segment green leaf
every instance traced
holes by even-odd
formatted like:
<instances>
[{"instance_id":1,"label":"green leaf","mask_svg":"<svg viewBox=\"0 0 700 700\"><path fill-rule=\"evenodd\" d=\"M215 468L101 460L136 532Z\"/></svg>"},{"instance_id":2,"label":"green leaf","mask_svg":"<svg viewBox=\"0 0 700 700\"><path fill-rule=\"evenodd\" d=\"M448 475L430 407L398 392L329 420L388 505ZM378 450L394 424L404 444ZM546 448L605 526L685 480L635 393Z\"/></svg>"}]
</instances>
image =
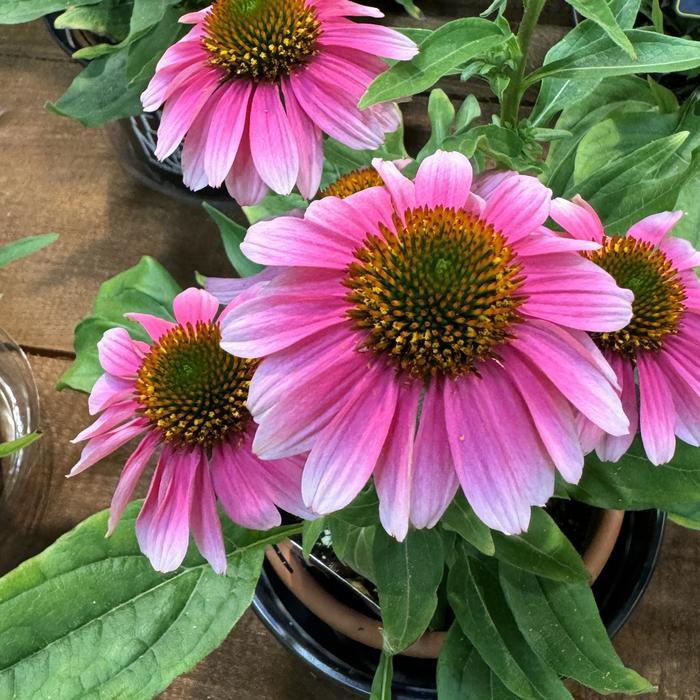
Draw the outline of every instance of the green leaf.
<instances>
[{"instance_id":1,"label":"green leaf","mask_svg":"<svg viewBox=\"0 0 700 700\"><path fill-rule=\"evenodd\" d=\"M590 77L601 78L639 73L654 72L666 73L691 69L700 66L700 42L641 30L626 30L625 32L638 57L634 61L607 36L597 40L561 60L546 64L526 78L525 83L528 86L547 78L574 78L578 79Z\"/></svg>"},{"instance_id":2,"label":"green leaf","mask_svg":"<svg viewBox=\"0 0 700 700\"><path fill-rule=\"evenodd\" d=\"M308 520L303 522L302 539L303 556L308 559L315 545L326 528L325 518L322 517L315 520Z\"/></svg>"},{"instance_id":3,"label":"green leaf","mask_svg":"<svg viewBox=\"0 0 700 700\"><path fill-rule=\"evenodd\" d=\"M700 530L700 502L678 505L666 508L670 520L679 525L686 528L696 530Z\"/></svg>"},{"instance_id":4,"label":"green leaf","mask_svg":"<svg viewBox=\"0 0 700 700\"><path fill-rule=\"evenodd\" d=\"M676 202L672 209L684 211L684 215L673 229L673 235L683 238L691 242L696 249L700 248L700 199L697 195L700 190L700 167L687 174L680 188Z\"/></svg>"},{"instance_id":5,"label":"green leaf","mask_svg":"<svg viewBox=\"0 0 700 700\"><path fill-rule=\"evenodd\" d=\"M203 202L203 207L218 226L227 257L238 274L242 277L251 276L261 271L264 267L248 259L239 248L246 235L246 228L235 222L220 211L206 202Z\"/></svg>"},{"instance_id":6,"label":"green leaf","mask_svg":"<svg viewBox=\"0 0 700 700\"><path fill-rule=\"evenodd\" d=\"M134 339L150 340L140 325L125 318L124 314L131 312L149 313L173 321L171 306L172 300L180 290L179 286L162 266L152 258L145 255L137 265L115 276L101 285L94 304L93 314L82 320L76 328L74 343L76 358L72 366L64 373L57 385L58 389L71 388L88 393L103 371L98 360L97 343L106 330L119 326L127 328Z\"/></svg>"},{"instance_id":7,"label":"green leaf","mask_svg":"<svg viewBox=\"0 0 700 700\"><path fill-rule=\"evenodd\" d=\"M493 531L496 558L517 567L550 579L568 582L589 582L590 575L578 553L547 512L540 508L533 508L530 525L526 533L509 536Z\"/></svg>"},{"instance_id":8,"label":"green leaf","mask_svg":"<svg viewBox=\"0 0 700 700\"><path fill-rule=\"evenodd\" d=\"M626 454L617 463L601 462L593 452L587 457L583 475L578 485L569 485L569 493L574 498L599 508L634 510L677 508L681 506L700 503L700 449L677 440L675 457L669 463L658 467L651 464L646 456L640 439L636 439Z\"/></svg>"},{"instance_id":9,"label":"green leaf","mask_svg":"<svg viewBox=\"0 0 700 700\"><path fill-rule=\"evenodd\" d=\"M0 458L5 458L25 448L40 439L42 433L38 432L33 432L11 441L0 443Z\"/></svg>"},{"instance_id":10,"label":"green leaf","mask_svg":"<svg viewBox=\"0 0 700 700\"><path fill-rule=\"evenodd\" d=\"M92 516L53 545L0 580L0 697L22 699L81 697L148 699L158 694L178 676L190 669L223 641L252 600L264 556L264 547L297 530L298 526L262 533L247 533L227 522L224 526L229 572L221 577L193 550L179 569L168 576L157 573L140 553L133 526L140 504L136 502L129 507L114 535L105 539L108 511Z\"/></svg>"},{"instance_id":11,"label":"green leaf","mask_svg":"<svg viewBox=\"0 0 700 700\"><path fill-rule=\"evenodd\" d=\"M415 4L412 0L394 0L399 4L404 7L407 13L411 16L418 19L422 17L422 12Z\"/></svg>"},{"instance_id":12,"label":"green leaf","mask_svg":"<svg viewBox=\"0 0 700 700\"><path fill-rule=\"evenodd\" d=\"M654 97L661 113L664 114L673 114L679 110L679 103L677 97L673 92L656 81L651 76L647 76L647 80L651 93Z\"/></svg>"},{"instance_id":13,"label":"green leaf","mask_svg":"<svg viewBox=\"0 0 700 700\"><path fill-rule=\"evenodd\" d=\"M450 569L448 579L448 599L462 631L488 666L511 693L524 700L572 700L572 697L561 682L558 675L533 652L523 637L509 609L499 583L498 576L494 569L477 560L464 556Z\"/></svg>"},{"instance_id":14,"label":"green leaf","mask_svg":"<svg viewBox=\"0 0 700 700\"><path fill-rule=\"evenodd\" d=\"M481 108L477 99L473 94L469 94L464 100L457 113L454 126L455 133L459 133L467 129L475 119L481 116Z\"/></svg>"},{"instance_id":15,"label":"green leaf","mask_svg":"<svg viewBox=\"0 0 700 700\"><path fill-rule=\"evenodd\" d=\"M270 193L258 205L246 206L242 207L244 213L250 225L262 220L266 220L274 218L278 216L289 214L293 209L305 210L309 203L300 195L295 193L288 195L282 195Z\"/></svg>"},{"instance_id":16,"label":"green leaf","mask_svg":"<svg viewBox=\"0 0 700 700\"><path fill-rule=\"evenodd\" d=\"M377 530L377 526L367 527L359 527L346 522L334 516L327 516L326 521L331 533L332 548L339 559L359 574L371 581L375 580L373 552L374 541Z\"/></svg>"},{"instance_id":17,"label":"green leaf","mask_svg":"<svg viewBox=\"0 0 700 700\"><path fill-rule=\"evenodd\" d=\"M428 114L431 126L431 135L428 141L418 154L416 158L417 162L421 162L425 158L439 149L449 134L451 125L455 118L455 109L446 93L441 89L433 89L430 94L428 104Z\"/></svg>"},{"instance_id":18,"label":"green leaf","mask_svg":"<svg viewBox=\"0 0 700 700\"><path fill-rule=\"evenodd\" d=\"M5 0L0 6L0 24L15 24L27 22L34 20L54 12L64 10L70 6L95 5L103 0Z\"/></svg>"},{"instance_id":19,"label":"green leaf","mask_svg":"<svg viewBox=\"0 0 700 700\"><path fill-rule=\"evenodd\" d=\"M389 654L382 652L380 658L372 683L370 695L370 700L392 700L393 659Z\"/></svg>"},{"instance_id":20,"label":"green leaf","mask_svg":"<svg viewBox=\"0 0 700 700\"><path fill-rule=\"evenodd\" d=\"M53 22L56 29L78 29L92 32L99 35L108 36L120 41L128 34L130 19L134 3L121 0L103 0L96 4L84 6L71 6Z\"/></svg>"},{"instance_id":21,"label":"green leaf","mask_svg":"<svg viewBox=\"0 0 700 700\"><path fill-rule=\"evenodd\" d=\"M29 255L49 245L57 240L58 234L54 233L50 233L26 237L13 241L0 247L0 268Z\"/></svg>"},{"instance_id":22,"label":"green leaf","mask_svg":"<svg viewBox=\"0 0 700 700\"><path fill-rule=\"evenodd\" d=\"M634 59L635 57L635 51L632 45L617 21L610 6L608 0L566 0L578 13L596 23L608 36L612 41L624 50L627 55Z\"/></svg>"},{"instance_id":23,"label":"green leaf","mask_svg":"<svg viewBox=\"0 0 700 700\"><path fill-rule=\"evenodd\" d=\"M378 590L382 619L385 652L392 655L407 648L425 632L437 608L437 591L444 574L445 560L442 539L436 530L411 530L403 542L399 542L387 534L383 528L377 528L373 543L374 581Z\"/></svg>"},{"instance_id":24,"label":"green leaf","mask_svg":"<svg viewBox=\"0 0 700 700\"><path fill-rule=\"evenodd\" d=\"M121 51L94 59L78 75L57 102L47 104L48 109L57 114L78 120L86 126L92 127L114 120L139 114L142 110L140 96L146 86L146 81L139 83L130 82L127 75L127 51Z\"/></svg>"},{"instance_id":25,"label":"green leaf","mask_svg":"<svg viewBox=\"0 0 700 700\"><path fill-rule=\"evenodd\" d=\"M506 688L479 655L474 647L462 631L458 623L454 622L448 632L438 660L437 675L437 686L439 700L463 700L467 698L495 700L516 700L520 697L512 693Z\"/></svg>"},{"instance_id":26,"label":"green leaf","mask_svg":"<svg viewBox=\"0 0 700 700\"><path fill-rule=\"evenodd\" d=\"M495 23L481 18L470 17L451 21L441 26L420 44L420 51L412 60L398 62L387 71L378 76L370 86L360 102L360 108L409 96L430 88L442 77L460 65L470 60L485 56L488 51L504 41L504 34Z\"/></svg>"},{"instance_id":27,"label":"green leaf","mask_svg":"<svg viewBox=\"0 0 700 700\"><path fill-rule=\"evenodd\" d=\"M508 565L500 565L499 570L500 582L507 601L522 634L533 651L560 675L572 678L584 685L602 694L616 693L635 694L653 691L653 686L633 670L626 668L615 651L603 624L590 587L584 583L570 584L543 579Z\"/></svg>"},{"instance_id":28,"label":"green leaf","mask_svg":"<svg viewBox=\"0 0 700 700\"><path fill-rule=\"evenodd\" d=\"M335 517L353 525L360 527L366 527L379 525L379 503L377 494L374 486L370 484L362 490L354 500L347 506L341 510L334 513Z\"/></svg>"},{"instance_id":29,"label":"green leaf","mask_svg":"<svg viewBox=\"0 0 700 700\"><path fill-rule=\"evenodd\" d=\"M490 530L476 515L461 492L459 492L442 517L440 522L445 528L458 534L466 541L480 551L488 556L493 555L496 550Z\"/></svg>"}]
</instances>

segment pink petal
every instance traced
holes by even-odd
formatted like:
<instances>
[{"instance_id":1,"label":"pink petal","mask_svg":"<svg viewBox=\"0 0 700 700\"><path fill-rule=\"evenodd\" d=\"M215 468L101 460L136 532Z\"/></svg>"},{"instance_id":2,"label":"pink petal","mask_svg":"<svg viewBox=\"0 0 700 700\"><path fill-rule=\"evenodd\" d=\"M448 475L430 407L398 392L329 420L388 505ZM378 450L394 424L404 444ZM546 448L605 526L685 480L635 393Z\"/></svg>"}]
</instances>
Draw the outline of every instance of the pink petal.
<instances>
[{"instance_id":1,"label":"pink petal","mask_svg":"<svg viewBox=\"0 0 700 700\"><path fill-rule=\"evenodd\" d=\"M220 519L218 515L215 495L207 457L201 451L192 487L192 493L190 515L190 524L195 542L199 550L212 567L216 574L225 574L227 567L227 560Z\"/></svg>"},{"instance_id":2,"label":"pink petal","mask_svg":"<svg viewBox=\"0 0 700 700\"><path fill-rule=\"evenodd\" d=\"M486 170L474 178L473 187L473 193L481 198L486 199L490 196L503 181L508 178L518 174L514 171L496 170Z\"/></svg>"},{"instance_id":3,"label":"pink petal","mask_svg":"<svg viewBox=\"0 0 700 700\"><path fill-rule=\"evenodd\" d=\"M160 441L160 435L155 432L149 432L138 445L125 464L111 501L107 535L112 535L128 503L131 499L141 476Z\"/></svg>"},{"instance_id":4,"label":"pink petal","mask_svg":"<svg viewBox=\"0 0 700 700\"><path fill-rule=\"evenodd\" d=\"M377 158L372 160L372 165L379 174L384 182L387 190L391 196L396 212L403 221L405 219L404 215L406 211L414 209L416 205L415 191L415 187L414 183L401 173L394 163Z\"/></svg>"},{"instance_id":5,"label":"pink petal","mask_svg":"<svg viewBox=\"0 0 700 700\"><path fill-rule=\"evenodd\" d=\"M179 18L178 22L185 24L198 24L204 21L211 10L211 5L201 10L187 13Z\"/></svg>"},{"instance_id":6,"label":"pink petal","mask_svg":"<svg viewBox=\"0 0 700 700\"><path fill-rule=\"evenodd\" d=\"M337 326L307 339L264 360L256 371L249 389L248 406L255 420L259 423L253 446L254 452L265 459L275 459L306 452L311 448L318 433L325 428L346 401L348 394L367 372L367 358L354 350L358 342L356 335L343 326Z\"/></svg>"},{"instance_id":7,"label":"pink petal","mask_svg":"<svg viewBox=\"0 0 700 700\"><path fill-rule=\"evenodd\" d=\"M657 245L663 240L683 215L683 211L666 211L649 216L641 220L632 226L627 232L627 236L642 241Z\"/></svg>"},{"instance_id":8,"label":"pink petal","mask_svg":"<svg viewBox=\"0 0 700 700\"><path fill-rule=\"evenodd\" d=\"M83 449L79 460L71 470L68 476L72 477L82 472L116 450L147 429L148 421L142 418L138 418L95 438L87 443Z\"/></svg>"},{"instance_id":9,"label":"pink petal","mask_svg":"<svg viewBox=\"0 0 700 700\"><path fill-rule=\"evenodd\" d=\"M244 294L247 296L254 295L254 291L258 286L267 282L279 273L278 269L269 267L259 273L243 278L222 278L206 277L205 287L208 292L217 298L220 303L229 305L233 300L240 299ZM227 314L226 309L219 315L219 322L222 323Z\"/></svg>"},{"instance_id":10,"label":"pink petal","mask_svg":"<svg viewBox=\"0 0 700 700\"><path fill-rule=\"evenodd\" d=\"M283 80L282 88L288 120L296 143L299 157L299 169L297 183L299 191L305 199L312 199L316 194L320 184L323 167L323 143L321 131L307 116L301 108L295 95L290 80Z\"/></svg>"},{"instance_id":11,"label":"pink petal","mask_svg":"<svg viewBox=\"0 0 700 700\"><path fill-rule=\"evenodd\" d=\"M235 446L227 441L214 448L211 463L211 473L215 491L227 514L235 523L247 528L265 530L278 526L281 522L281 516L269 494L266 479L260 472L257 458L250 452L248 443L244 442Z\"/></svg>"},{"instance_id":12,"label":"pink petal","mask_svg":"<svg viewBox=\"0 0 700 700\"><path fill-rule=\"evenodd\" d=\"M588 454L594 450L601 443L605 437L606 433L582 414L577 412L576 419L576 424L579 437L584 455Z\"/></svg>"},{"instance_id":13,"label":"pink petal","mask_svg":"<svg viewBox=\"0 0 700 700\"><path fill-rule=\"evenodd\" d=\"M138 403L130 398L127 401L113 404L106 409L102 415L87 428L78 434L71 442L76 443L97 437L105 433L110 431L128 418L135 417L136 412L139 407Z\"/></svg>"},{"instance_id":14,"label":"pink petal","mask_svg":"<svg viewBox=\"0 0 700 700\"><path fill-rule=\"evenodd\" d=\"M419 426L415 441L413 475L413 481L411 493L411 523L418 528L432 528L439 520L455 496L459 484L449 446L445 417L443 396L446 380L432 379L429 383L423 402Z\"/></svg>"},{"instance_id":15,"label":"pink petal","mask_svg":"<svg viewBox=\"0 0 700 700\"><path fill-rule=\"evenodd\" d=\"M565 253L572 253L584 251L591 251L600 249L601 245L597 242L572 238L557 234L543 226L537 231L519 241L513 246L519 256L523 257L550 254Z\"/></svg>"},{"instance_id":16,"label":"pink petal","mask_svg":"<svg viewBox=\"0 0 700 700\"><path fill-rule=\"evenodd\" d=\"M610 434L621 436L628 433L629 423L616 392L587 349L572 335L559 327L544 321L532 321L518 325L515 332L517 336L511 346L524 355L545 374L548 378L573 405L591 420Z\"/></svg>"},{"instance_id":17,"label":"pink petal","mask_svg":"<svg viewBox=\"0 0 700 700\"><path fill-rule=\"evenodd\" d=\"M294 135L280 98L279 89L276 84L259 83L253 96L250 117L250 144L253 161L260 177L273 191L283 195L290 194L296 182L299 170L299 155Z\"/></svg>"},{"instance_id":18,"label":"pink petal","mask_svg":"<svg viewBox=\"0 0 700 700\"><path fill-rule=\"evenodd\" d=\"M158 341L160 337L166 334L176 327L175 323L150 314L140 313L126 313L126 317L140 324L148 334L153 341Z\"/></svg>"},{"instance_id":19,"label":"pink petal","mask_svg":"<svg viewBox=\"0 0 700 700\"><path fill-rule=\"evenodd\" d=\"M189 42L178 42L167 50L157 67L156 72L145 91L141 94L141 102L144 111L149 112L155 111L179 89L194 76L204 74L207 70L207 61L208 55L202 44Z\"/></svg>"},{"instance_id":20,"label":"pink petal","mask_svg":"<svg viewBox=\"0 0 700 700\"><path fill-rule=\"evenodd\" d=\"M97 344L99 359L101 365L105 371L123 379L131 379L136 377L141 366L146 353L150 349L148 345L131 339L127 330L121 326L106 330L101 339Z\"/></svg>"},{"instance_id":21,"label":"pink petal","mask_svg":"<svg viewBox=\"0 0 700 700\"><path fill-rule=\"evenodd\" d=\"M569 403L564 397L536 366L526 360L516 352L507 349L502 352L503 361L527 408L542 442L557 469L569 483L577 483L581 477L584 461L584 456L578 437L574 413Z\"/></svg>"},{"instance_id":22,"label":"pink petal","mask_svg":"<svg viewBox=\"0 0 700 700\"><path fill-rule=\"evenodd\" d=\"M398 383L393 368L367 373L357 384L338 413L318 435L306 463L302 483L302 495L305 503L315 512L321 514L329 513L348 505L366 484L376 465L394 416L398 394Z\"/></svg>"},{"instance_id":23,"label":"pink petal","mask_svg":"<svg viewBox=\"0 0 700 700\"><path fill-rule=\"evenodd\" d=\"M423 383L413 380L410 384L401 386L396 405L396 412L374 471L374 480L379 498L379 510L380 520L386 532L399 541L403 541L408 532L412 498L412 485L413 455L419 399Z\"/></svg>"},{"instance_id":24,"label":"pink petal","mask_svg":"<svg viewBox=\"0 0 700 700\"><path fill-rule=\"evenodd\" d=\"M178 324L185 327L188 323L195 327L198 322L208 323L213 320L219 308L219 303L217 299L207 291L197 288L191 287L178 294L173 301L173 311Z\"/></svg>"},{"instance_id":25,"label":"pink petal","mask_svg":"<svg viewBox=\"0 0 700 700\"><path fill-rule=\"evenodd\" d=\"M369 24L361 24L339 19L325 24L324 29L318 41L319 46L340 46L366 52L378 56L400 60L409 60L418 53L418 47L411 39L390 28Z\"/></svg>"},{"instance_id":26,"label":"pink petal","mask_svg":"<svg viewBox=\"0 0 700 700\"><path fill-rule=\"evenodd\" d=\"M196 449L190 452L176 451L166 446L162 453L141 512L136 521L136 534L141 550L149 559L154 569L165 573L175 570L182 564L189 545L189 518L194 478L197 465L202 456L200 450Z\"/></svg>"},{"instance_id":27,"label":"pink petal","mask_svg":"<svg viewBox=\"0 0 700 700\"><path fill-rule=\"evenodd\" d=\"M207 131L206 146L204 154L204 168L208 177L208 185L220 188L232 166L244 131L253 84L244 80L233 80L225 83L215 94L218 98L217 103L208 107L213 113Z\"/></svg>"},{"instance_id":28,"label":"pink petal","mask_svg":"<svg viewBox=\"0 0 700 700\"><path fill-rule=\"evenodd\" d=\"M602 244L605 234L601 221L597 214L587 202L577 195L571 202L560 197L552 200L550 216L565 231L576 239L587 241L591 241Z\"/></svg>"},{"instance_id":29,"label":"pink petal","mask_svg":"<svg viewBox=\"0 0 700 700\"><path fill-rule=\"evenodd\" d=\"M197 116L190 127L185 137L181 155L181 164L183 172L183 182L190 190L198 191L209 185L209 178L204 164L207 140L211 123L216 113L216 106L223 91L217 90Z\"/></svg>"},{"instance_id":30,"label":"pink petal","mask_svg":"<svg viewBox=\"0 0 700 700\"><path fill-rule=\"evenodd\" d=\"M345 290L337 278L337 273L310 269L303 269L286 274L274 287L272 282L263 288L255 298L244 301L236 306L236 313L228 316L222 327L222 348L239 357L262 357L290 346L313 333L347 321L346 313L348 305L345 299Z\"/></svg>"},{"instance_id":31,"label":"pink petal","mask_svg":"<svg viewBox=\"0 0 700 700\"><path fill-rule=\"evenodd\" d=\"M637 368L639 379L640 403L640 428L643 444L648 458L653 464L658 465L668 462L674 457L676 443L674 427L676 420L672 394L667 381L661 370L656 364L655 359L647 353L642 352L637 355Z\"/></svg>"},{"instance_id":32,"label":"pink petal","mask_svg":"<svg viewBox=\"0 0 700 700\"><path fill-rule=\"evenodd\" d=\"M416 207L425 206L431 208L441 206L457 209L463 209L469 194L472 180L472 167L467 158L459 152L447 152L439 150L434 154L428 157L419 165L415 180L415 203Z\"/></svg>"},{"instance_id":33,"label":"pink petal","mask_svg":"<svg viewBox=\"0 0 700 700\"><path fill-rule=\"evenodd\" d=\"M521 288L522 292L528 298L520 308L524 314L572 328L594 332L615 331L625 327L632 320L632 303L635 295L629 290L618 287L613 277L592 262L575 253L563 253L523 258L523 272L524 282Z\"/></svg>"},{"instance_id":34,"label":"pink petal","mask_svg":"<svg viewBox=\"0 0 700 700\"><path fill-rule=\"evenodd\" d=\"M135 395L135 388L133 380L127 380L105 373L97 380L92 389L88 401L89 414L94 415L112 405Z\"/></svg>"},{"instance_id":35,"label":"pink petal","mask_svg":"<svg viewBox=\"0 0 700 700\"><path fill-rule=\"evenodd\" d=\"M446 383L445 400L445 415L449 444L462 488L470 504L479 518L490 527L508 534L517 534L528 529L531 505L544 505L554 490L554 466L538 438L537 433L523 400L512 385L506 372L492 362L480 364L481 376L473 375Z\"/></svg>"},{"instance_id":36,"label":"pink petal","mask_svg":"<svg viewBox=\"0 0 700 700\"><path fill-rule=\"evenodd\" d=\"M537 230L546 220L549 215L552 191L543 186L535 177L517 175L505 179L493 192L488 199L482 217L498 231L504 234L511 243Z\"/></svg>"},{"instance_id":37,"label":"pink petal","mask_svg":"<svg viewBox=\"0 0 700 700\"><path fill-rule=\"evenodd\" d=\"M677 375L672 364L664 366L663 371L672 394L676 416L675 433L680 439L689 444L696 446L700 446L700 395L687 386L681 377Z\"/></svg>"},{"instance_id":38,"label":"pink petal","mask_svg":"<svg viewBox=\"0 0 700 700\"><path fill-rule=\"evenodd\" d=\"M384 17L384 13L374 7L370 7L346 0L311 0L310 4L312 4L316 9L319 17L328 18L343 16L360 16L378 18Z\"/></svg>"},{"instance_id":39,"label":"pink petal","mask_svg":"<svg viewBox=\"0 0 700 700\"><path fill-rule=\"evenodd\" d=\"M617 462L625 454L631 445L637 432L639 421L636 386L634 372L634 367L631 361L622 357L617 353L611 352L606 356L616 374L621 390L621 398L623 409L629 420L630 426L628 434L623 436L612 436L603 434L596 448L597 455L602 461Z\"/></svg>"},{"instance_id":40,"label":"pink petal","mask_svg":"<svg viewBox=\"0 0 700 700\"><path fill-rule=\"evenodd\" d=\"M669 237L659 242L659 247L671 260L678 271L682 272L688 270L693 270L700 266L700 252L696 251L692 244L688 241L680 238ZM698 280L694 275L692 278L696 285Z\"/></svg>"},{"instance_id":41,"label":"pink petal","mask_svg":"<svg viewBox=\"0 0 700 700\"><path fill-rule=\"evenodd\" d=\"M233 198L242 206L251 206L260 202L269 191L267 185L263 182L254 165L250 150L250 141L249 128L246 128L241 139L234 164L225 181L226 187Z\"/></svg>"}]
</instances>

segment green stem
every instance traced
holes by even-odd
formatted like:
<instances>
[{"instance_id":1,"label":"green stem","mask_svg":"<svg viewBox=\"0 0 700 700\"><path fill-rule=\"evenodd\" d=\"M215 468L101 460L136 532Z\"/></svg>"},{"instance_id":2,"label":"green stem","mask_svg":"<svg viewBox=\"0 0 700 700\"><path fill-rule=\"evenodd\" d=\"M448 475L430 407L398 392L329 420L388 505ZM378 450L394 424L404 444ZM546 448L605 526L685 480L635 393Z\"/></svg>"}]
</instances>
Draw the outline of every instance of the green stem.
<instances>
[{"instance_id":1,"label":"green stem","mask_svg":"<svg viewBox=\"0 0 700 700\"><path fill-rule=\"evenodd\" d=\"M501 119L503 123L512 126L517 125L519 117L520 105L524 91L523 84L530 45L533 35L546 0L525 0L523 17L518 29L517 38L520 49L520 58L518 64L504 93L501 109Z\"/></svg>"}]
</instances>

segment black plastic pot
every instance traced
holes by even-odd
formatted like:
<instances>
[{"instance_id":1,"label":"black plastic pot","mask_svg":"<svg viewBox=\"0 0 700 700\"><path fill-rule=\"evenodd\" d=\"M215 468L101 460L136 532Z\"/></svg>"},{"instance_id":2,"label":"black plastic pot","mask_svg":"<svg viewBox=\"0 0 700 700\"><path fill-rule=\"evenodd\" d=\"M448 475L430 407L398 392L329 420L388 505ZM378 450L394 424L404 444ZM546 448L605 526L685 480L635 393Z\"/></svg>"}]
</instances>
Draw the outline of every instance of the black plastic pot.
<instances>
[{"instance_id":1,"label":"black plastic pot","mask_svg":"<svg viewBox=\"0 0 700 700\"><path fill-rule=\"evenodd\" d=\"M379 659L379 652L351 640L335 631L312 614L284 585L266 562L252 607L267 627L280 642L319 673L333 681L364 696L369 695L373 674ZM650 582L661 547L665 523L665 514L659 511L626 512L620 534L610 559L592 588L609 635L614 635L628 620ZM437 698L435 687L436 661L414 658L394 657L394 691L396 700L433 700ZM339 588L336 593L344 603L357 606L351 595Z\"/></svg>"},{"instance_id":2,"label":"black plastic pot","mask_svg":"<svg viewBox=\"0 0 700 700\"><path fill-rule=\"evenodd\" d=\"M197 192L192 191L184 185L182 180L181 147L165 160L159 161L154 154L161 114L161 110L151 113L144 113L105 125L112 144L118 154L119 163L127 173L146 186L171 197L195 204L199 206L203 200L217 204L218 208L233 216L240 213L240 209L224 189L205 188ZM54 22L60 13L51 13L44 18L50 34L62 49L70 56L80 48L107 40L88 32L56 28ZM73 59L82 66L88 65L86 60Z\"/></svg>"}]
</instances>

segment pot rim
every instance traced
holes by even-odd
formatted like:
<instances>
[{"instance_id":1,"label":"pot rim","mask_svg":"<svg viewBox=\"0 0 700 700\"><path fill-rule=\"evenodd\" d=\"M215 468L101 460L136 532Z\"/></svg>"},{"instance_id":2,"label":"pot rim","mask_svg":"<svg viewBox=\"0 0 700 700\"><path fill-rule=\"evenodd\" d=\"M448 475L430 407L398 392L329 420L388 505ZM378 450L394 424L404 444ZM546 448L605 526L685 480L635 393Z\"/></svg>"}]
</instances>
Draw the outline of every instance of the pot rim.
<instances>
[{"instance_id":1,"label":"pot rim","mask_svg":"<svg viewBox=\"0 0 700 700\"><path fill-rule=\"evenodd\" d=\"M288 569L272 547L266 549L266 558L275 573L295 597L312 613L326 624L338 632L357 642L381 651L383 645L381 622L362 613L341 602L319 584L303 565ZM624 517L624 511L614 510L603 510L595 533L583 556L584 563L591 574L591 584L595 581L609 559L619 535ZM438 657L447 632L430 630L400 654L416 658L434 659ZM287 540L277 545L287 562L300 561Z\"/></svg>"}]
</instances>

